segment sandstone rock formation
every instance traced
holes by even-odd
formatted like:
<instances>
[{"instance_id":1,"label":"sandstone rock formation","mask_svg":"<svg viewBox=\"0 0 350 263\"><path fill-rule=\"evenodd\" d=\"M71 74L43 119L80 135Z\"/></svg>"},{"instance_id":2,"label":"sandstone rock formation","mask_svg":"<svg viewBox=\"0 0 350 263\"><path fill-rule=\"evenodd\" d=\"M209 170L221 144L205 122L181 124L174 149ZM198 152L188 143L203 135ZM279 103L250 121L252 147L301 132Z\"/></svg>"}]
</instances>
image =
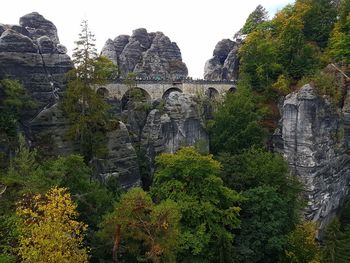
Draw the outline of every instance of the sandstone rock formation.
<instances>
[{"instance_id":1,"label":"sandstone rock formation","mask_svg":"<svg viewBox=\"0 0 350 263\"><path fill-rule=\"evenodd\" d=\"M62 156L79 152L79 145L66 137L69 126L60 106L60 93L64 91L66 86L65 75L73 66L71 59L67 54L67 49L60 44L55 25L36 12L20 17L20 25L6 25L0 24L0 79L7 78L19 80L29 92L38 105L35 111L30 114L24 123L23 129L32 146L37 148L43 154L50 157ZM128 132L124 124L120 123L118 128L108 132L106 138L108 153L105 159L94 160L93 163L96 168L96 175L104 181L114 176L123 188L140 185L139 167L135 149L131 145ZM0 147L0 152L5 150ZM0 133L0 141L2 140Z\"/></svg>"},{"instance_id":2,"label":"sandstone rock formation","mask_svg":"<svg viewBox=\"0 0 350 263\"><path fill-rule=\"evenodd\" d=\"M123 77L129 72L133 72L141 79L150 79L154 80L169 79L176 80L186 78L188 73L187 66L183 63L180 50L175 42L171 42L170 39L161 32L149 33L145 29L141 28L133 31L132 36L122 35L115 38L114 40L108 39L103 48L101 54L108 58L118 65Z\"/></svg>"},{"instance_id":3,"label":"sandstone rock formation","mask_svg":"<svg viewBox=\"0 0 350 263\"><path fill-rule=\"evenodd\" d=\"M102 181L108 181L112 177L118 180L119 183L122 188L128 188L142 185L141 184L138 159L134 147L132 146L128 131L124 123L120 122L117 128L107 133L107 142L108 154L107 158L103 159L98 159L93 161L95 168L96 172Z\"/></svg>"},{"instance_id":4,"label":"sandstone rock formation","mask_svg":"<svg viewBox=\"0 0 350 263\"><path fill-rule=\"evenodd\" d=\"M319 222L321 230L330 221L348 193L350 188L350 159L346 152L346 147L344 143L344 128L341 117L334 106L326 99L318 96L313 88L309 85L305 85L299 91L289 94L284 101L281 110L282 117L280 121L280 126L275 133L276 138L275 150L283 154L289 165L292 174L297 175L305 185L305 194L308 202L305 211L305 215L307 219Z\"/></svg>"},{"instance_id":5,"label":"sandstone rock formation","mask_svg":"<svg viewBox=\"0 0 350 263\"><path fill-rule=\"evenodd\" d=\"M235 42L229 39L224 39L216 44L213 54L213 57L206 62L204 70L204 79L209 80L214 80L218 81L223 80L237 80L238 76L238 69L239 65L238 52L241 44L241 40L237 39Z\"/></svg>"},{"instance_id":6,"label":"sandstone rock formation","mask_svg":"<svg viewBox=\"0 0 350 263\"><path fill-rule=\"evenodd\" d=\"M20 81L38 103L37 111L46 105L54 103L58 98L58 92L65 90L65 84L64 76L73 66L70 57L66 54L67 50L64 46L59 43L59 39L57 35L57 30L53 23L47 20L40 14L33 12L20 18L20 25L8 25L0 24L0 79L7 78L15 79Z\"/></svg>"},{"instance_id":7,"label":"sandstone rock formation","mask_svg":"<svg viewBox=\"0 0 350 263\"><path fill-rule=\"evenodd\" d=\"M141 142L142 146L145 151L146 162L148 163L151 169L148 174L152 175L154 171L154 164L153 166L154 157L161 153L175 153L180 147L187 146L194 146L195 144L199 144L204 147L206 151L208 151L209 139L203 123L199 114L198 105L192 96L175 91L170 93L166 100L164 105L160 105L149 113L146 123L143 129Z\"/></svg>"},{"instance_id":8,"label":"sandstone rock formation","mask_svg":"<svg viewBox=\"0 0 350 263\"><path fill-rule=\"evenodd\" d=\"M116 178L122 188L127 188L141 185L138 163L136 152L131 143L128 131L124 123L120 122L118 127L106 133L106 143L108 152L106 158L93 160L92 163L95 168L96 176L103 181L108 181L111 177ZM40 150L40 152L51 157L63 156L79 152L79 145L67 138L67 133L69 125L57 102L56 104L40 112L30 123L30 139L33 146Z\"/></svg>"}]
</instances>

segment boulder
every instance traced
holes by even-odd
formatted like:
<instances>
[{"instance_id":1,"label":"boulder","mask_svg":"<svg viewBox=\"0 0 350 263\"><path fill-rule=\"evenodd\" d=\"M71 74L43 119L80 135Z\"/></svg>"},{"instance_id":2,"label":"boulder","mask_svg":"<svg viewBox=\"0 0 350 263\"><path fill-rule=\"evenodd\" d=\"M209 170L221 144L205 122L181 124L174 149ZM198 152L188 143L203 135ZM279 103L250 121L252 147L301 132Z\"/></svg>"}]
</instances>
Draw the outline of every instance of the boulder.
<instances>
[{"instance_id":1,"label":"boulder","mask_svg":"<svg viewBox=\"0 0 350 263\"><path fill-rule=\"evenodd\" d=\"M350 158L346 153L347 149L344 140L344 130L343 121L337 109L326 98L318 96L313 87L308 84L297 91L288 95L281 106L281 118L279 127L275 133L275 150L281 153L287 161L289 165L291 173L299 178L305 187L305 196L307 200L307 205L304 211L306 219L319 222L320 229L323 229L335 215L338 209L346 198L350 188Z\"/></svg>"}]
</instances>

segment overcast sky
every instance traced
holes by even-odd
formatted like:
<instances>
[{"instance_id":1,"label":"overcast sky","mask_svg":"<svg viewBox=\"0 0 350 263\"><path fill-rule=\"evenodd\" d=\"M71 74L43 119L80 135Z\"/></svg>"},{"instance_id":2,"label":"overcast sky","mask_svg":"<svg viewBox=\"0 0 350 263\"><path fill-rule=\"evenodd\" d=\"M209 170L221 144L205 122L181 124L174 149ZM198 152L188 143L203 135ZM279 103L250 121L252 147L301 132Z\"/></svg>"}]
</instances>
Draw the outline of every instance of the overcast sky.
<instances>
[{"instance_id":1,"label":"overcast sky","mask_svg":"<svg viewBox=\"0 0 350 263\"><path fill-rule=\"evenodd\" d=\"M224 38L232 38L235 32L241 28L247 17L255 8L259 4L263 5L269 12L271 16L287 4L295 1L291 0L243 0L239 1L231 0L112 0L58 0L53 1L47 0L8 0L1 4L1 11L0 23L9 24L18 24L21 16L34 11L38 12L56 25L61 43L67 46L70 55L80 29L80 23L82 19L88 19L91 30L95 35L99 53L108 37L112 39L121 34L131 34L133 29L144 27L150 32L161 31L173 41L177 43L182 53L182 57L189 70L189 76L202 79L205 61L210 58L217 42Z\"/></svg>"}]
</instances>

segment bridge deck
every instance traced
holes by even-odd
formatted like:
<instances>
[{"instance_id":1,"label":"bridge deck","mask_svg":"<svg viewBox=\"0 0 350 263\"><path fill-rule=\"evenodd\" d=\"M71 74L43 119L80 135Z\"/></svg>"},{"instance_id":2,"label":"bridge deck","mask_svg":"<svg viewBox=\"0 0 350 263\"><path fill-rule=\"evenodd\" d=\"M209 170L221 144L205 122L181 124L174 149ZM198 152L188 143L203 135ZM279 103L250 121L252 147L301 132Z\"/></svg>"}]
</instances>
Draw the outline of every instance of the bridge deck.
<instances>
[{"instance_id":1,"label":"bridge deck","mask_svg":"<svg viewBox=\"0 0 350 263\"><path fill-rule=\"evenodd\" d=\"M221 95L225 94L227 92L236 88L236 81L219 81L197 80L187 80L176 81L166 80L161 80L157 81L153 80L136 80L136 87L142 89L148 94L151 99L158 99L163 97L172 90L177 90L182 92L186 94L190 94L195 95L206 94L210 90L214 91ZM107 97L112 98L122 99L122 98L129 88L124 82L123 80L118 80L108 84L104 87L107 91Z\"/></svg>"}]
</instances>

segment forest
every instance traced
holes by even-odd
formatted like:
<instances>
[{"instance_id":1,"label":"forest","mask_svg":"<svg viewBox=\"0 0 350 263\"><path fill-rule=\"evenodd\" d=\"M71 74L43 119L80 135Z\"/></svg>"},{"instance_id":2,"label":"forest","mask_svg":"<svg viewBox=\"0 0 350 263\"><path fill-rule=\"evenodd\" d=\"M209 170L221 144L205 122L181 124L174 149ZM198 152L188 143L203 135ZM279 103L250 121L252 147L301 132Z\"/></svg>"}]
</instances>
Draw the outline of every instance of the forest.
<instances>
[{"instance_id":1,"label":"forest","mask_svg":"<svg viewBox=\"0 0 350 263\"><path fill-rule=\"evenodd\" d=\"M294 4L287 5L270 20L266 10L260 5L250 14L239 33L244 39L239 51L239 77L236 91L213 103L213 112L206 119L206 126L209 136L209 148L199 143L191 147L183 147L174 154L164 153L155 157L155 173L141 172L143 186L122 189L113 177L103 182L95 177L93 160L106 154L106 132L119 126L119 121L112 116L111 107L101 95L95 92L94 88L120 76L120 69L109 60L97 54L93 35L89 30L87 21L83 21L73 56L74 68L67 75L67 88L59 105L70 124L67 136L76 142L79 153L66 156L48 156L29 145L21 129L21 119L37 105L18 80L0 79L0 139L9 141L11 155L0 155L0 263L24 262L28 263L49 262L120 262L241 263L350 263L350 202L344 202L336 217L321 232L317 222L306 220L302 214L306 203L303 182L291 174L284 157L273 151L272 139L279 120L278 105L287 94L296 91L306 83L311 83L319 95L327 97L336 108L344 104L345 88L335 76L324 69L331 64L346 76L350 71L350 0L296 0ZM132 88L136 78L131 72L124 82ZM136 89L131 95L130 101L141 99ZM146 165L139 151L140 168ZM147 111L147 104L141 103L139 109Z\"/></svg>"}]
</instances>

